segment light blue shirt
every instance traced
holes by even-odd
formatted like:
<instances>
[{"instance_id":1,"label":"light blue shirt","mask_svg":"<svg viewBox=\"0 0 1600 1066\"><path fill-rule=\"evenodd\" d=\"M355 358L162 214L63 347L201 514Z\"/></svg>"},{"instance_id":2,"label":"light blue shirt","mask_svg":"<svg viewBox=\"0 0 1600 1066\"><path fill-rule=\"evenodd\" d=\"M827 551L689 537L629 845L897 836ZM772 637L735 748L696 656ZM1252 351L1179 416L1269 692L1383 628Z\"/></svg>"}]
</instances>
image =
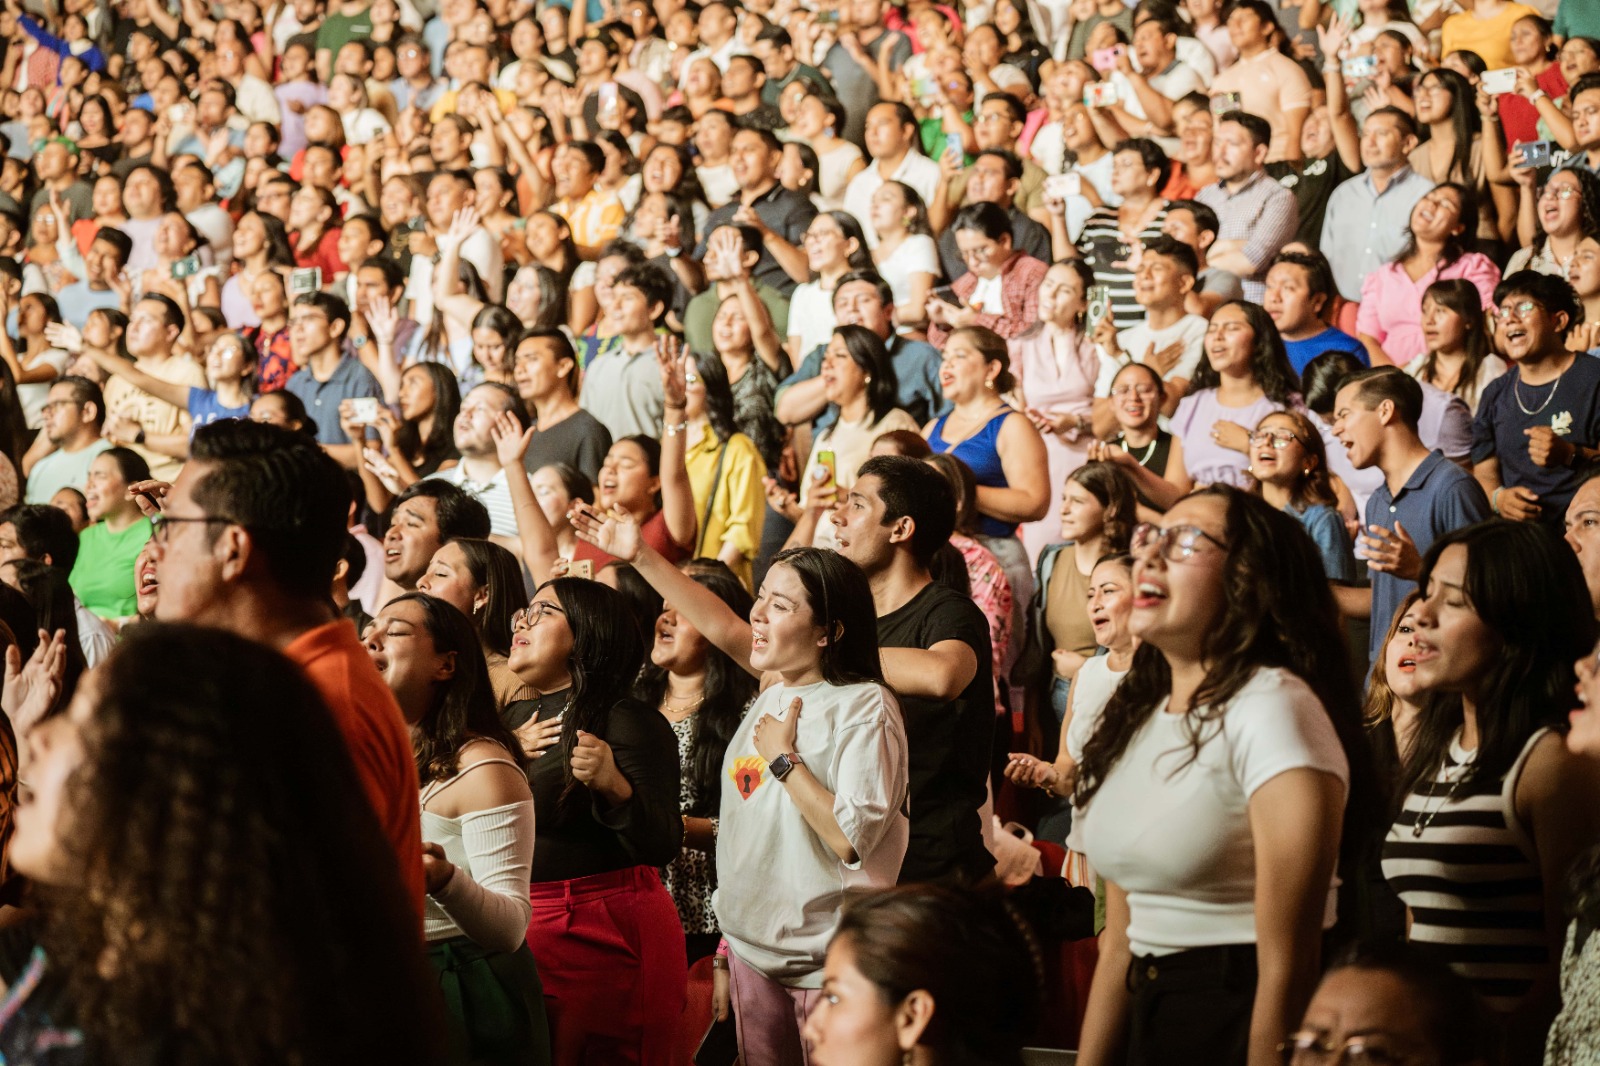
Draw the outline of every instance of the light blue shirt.
<instances>
[{"instance_id":1,"label":"light blue shirt","mask_svg":"<svg viewBox=\"0 0 1600 1066\"><path fill-rule=\"evenodd\" d=\"M1329 260L1339 293L1349 300L1360 301L1364 278L1395 258L1405 247L1412 208L1436 184L1403 165L1380 193L1375 186L1370 169L1345 181L1332 192L1325 212L1320 247Z\"/></svg>"}]
</instances>

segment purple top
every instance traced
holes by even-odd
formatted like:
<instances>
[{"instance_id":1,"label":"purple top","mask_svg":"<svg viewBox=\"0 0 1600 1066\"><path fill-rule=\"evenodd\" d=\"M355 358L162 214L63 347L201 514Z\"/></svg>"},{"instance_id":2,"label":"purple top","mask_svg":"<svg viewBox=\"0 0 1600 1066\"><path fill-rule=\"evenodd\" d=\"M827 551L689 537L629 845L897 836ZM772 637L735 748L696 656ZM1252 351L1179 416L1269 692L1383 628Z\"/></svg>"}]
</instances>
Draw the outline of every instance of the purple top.
<instances>
[{"instance_id":1,"label":"purple top","mask_svg":"<svg viewBox=\"0 0 1600 1066\"><path fill-rule=\"evenodd\" d=\"M1171 431L1181 439L1187 472L1196 485L1221 483L1243 488L1251 486L1249 455L1219 446L1211 437L1212 428L1219 421L1234 422L1250 432L1266 415L1285 409L1283 405L1264 397L1245 408L1226 407L1218 402L1216 388L1207 388L1185 395L1171 419Z\"/></svg>"},{"instance_id":2,"label":"purple top","mask_svg":"<svg viewBox=\"0 0 1600 1066\"><path fill-rule=\"evenodd\" d=\"M296 81L276 85L273 91L280 107L281 117L279 154L285 159L291 159L308 144L304 129L304 115L295 113L289 106L290 102L300 102L308 109L312 106L326 103L327 95L326 88L312 82Z\"/></svg>"}]
</instances>

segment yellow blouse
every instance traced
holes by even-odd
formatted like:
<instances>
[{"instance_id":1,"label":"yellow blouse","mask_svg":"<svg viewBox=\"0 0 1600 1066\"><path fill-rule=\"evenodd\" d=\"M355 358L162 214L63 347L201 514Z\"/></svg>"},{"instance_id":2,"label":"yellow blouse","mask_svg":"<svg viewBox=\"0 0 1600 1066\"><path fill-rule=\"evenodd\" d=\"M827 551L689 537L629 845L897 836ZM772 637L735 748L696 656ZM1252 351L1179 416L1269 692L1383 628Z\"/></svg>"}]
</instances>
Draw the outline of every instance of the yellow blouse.
<instances>
[{"instance_id":1,"label":"yellow blouse","mask_svg":"<svg viewBox=\"0 0 1600 1066\"><path fill-rule=\"evenodd\" d=\"M707 422L698 441L687 448L685 460L693 495L698 526L694 557L718 557L726 545L740 552L742 562L732 569L748 588L752 579L751 562L759 549L765 513L765 494L762 481L766 474L765 465L751 439L742 433L734 433L725 444L719 442ZM710 497L720 454L726 449L714 500ZM708 498L712 501L709 516L706 509Z\"/></svg>"}]
</instances>

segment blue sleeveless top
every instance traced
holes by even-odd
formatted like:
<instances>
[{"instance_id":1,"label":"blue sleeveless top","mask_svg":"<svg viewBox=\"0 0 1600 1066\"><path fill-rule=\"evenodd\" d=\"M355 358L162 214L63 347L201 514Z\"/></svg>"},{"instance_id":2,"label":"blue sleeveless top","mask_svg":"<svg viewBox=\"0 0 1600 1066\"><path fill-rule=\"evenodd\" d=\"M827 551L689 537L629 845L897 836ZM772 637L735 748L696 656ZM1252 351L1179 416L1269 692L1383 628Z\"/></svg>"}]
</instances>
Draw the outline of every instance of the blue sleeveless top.
<instances>
[{"instance_id":1,"label":"blue sleeveless top","mask_svg":"<svg viewBox=\"0 0 1600 1066\"><path fill-rule=\"evenodd\" d=\"M928 442L934 453L948 453L964 462L972 471L979 486L1005 488L1009 487L998 450L998 438L1005 419L1016 411L1007 405L1002 407L979 431L953 447L943 438L943 430L950 414L940 416L934 423ZM1008 523L980 513L977 528L982 535L995 537L1007 537L1015 534L1016 523Z\"/></svg>"}]
</instances>

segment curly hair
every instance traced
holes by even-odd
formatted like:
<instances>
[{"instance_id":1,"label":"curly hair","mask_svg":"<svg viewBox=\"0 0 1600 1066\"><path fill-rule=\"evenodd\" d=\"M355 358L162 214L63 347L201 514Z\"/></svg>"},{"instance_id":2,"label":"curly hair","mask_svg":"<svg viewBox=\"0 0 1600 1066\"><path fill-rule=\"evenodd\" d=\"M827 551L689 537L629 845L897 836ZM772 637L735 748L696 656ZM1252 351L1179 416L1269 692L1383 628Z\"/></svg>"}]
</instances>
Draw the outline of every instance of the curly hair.
<instances>
[{"instance_id":1,"label":"curly hair","mask_svg":"<svg viewBox=\"0 0 1600 1066\"><path fill-rule=\"evenodd\" d=\"M1298 398L1299 380L1288 357L1279 331L1264 309L1258 304L1242 300L1230 300L1219 306L1218 311L1231 307L1239 309L1252 329L1254 336L1254 346L1250 360L1251 375L1268 399L1282 406L1291 406ZM1200 361L1192 379L1191 393L1220 385L1220 375L1211 364L1209 353L1203 351Z\"/></svg>"},{"instance_id":2,"label":"curly hair","mask_svg":"<svg viewBox=\"0 0 1600 1066\"><path fill-rule=\"evenodd\" d=\"M1281 668L1303 679L1321 701L1348 760L1350 779L1341 847L1348 862L1365 846L1379 816L1370 761L1360 727L1356 689L1342 643L1327 638L1340 630L1339 616L1320 555L1300 521L1241 489L1216 484L1191 493L1188 498L1217 497L1226 505L1226 555L1218 616L1204 637L1202 657L1208 669L1192 700L1184 722L1192 763L1204 744L1214 739L1231 700L1262 669ZM1075 802L1081 808L1088 804L1171 690L1171 671L1164 654L1152 644L1142 644L1135 653L1130 671L1113 694L1080 762Z\"/></svg>"},{"instance_id":3,"label":"curly hair","mask_svg":"<svg viewBox=\"0 0 1600 1066\"><path fill-rule=\"evenodd\" d=\"M40 887L48 902L40 943L62 976L79 1025L92 1045L118 1051L159 1046L163 1062L182 1066L225 1062L247 1066L375 1061L417 1063L438 1061L442 1049L432 979L419 948L415 914L343 736L316 690L292 662L270 649L220 630L152 622L131 629L87 684L94 708L81 731L83 759L67 780L60 834L74 869L73 883ZM163 665L159 683L151 683L151 663Z\"/></svg>"}]
</instances>

